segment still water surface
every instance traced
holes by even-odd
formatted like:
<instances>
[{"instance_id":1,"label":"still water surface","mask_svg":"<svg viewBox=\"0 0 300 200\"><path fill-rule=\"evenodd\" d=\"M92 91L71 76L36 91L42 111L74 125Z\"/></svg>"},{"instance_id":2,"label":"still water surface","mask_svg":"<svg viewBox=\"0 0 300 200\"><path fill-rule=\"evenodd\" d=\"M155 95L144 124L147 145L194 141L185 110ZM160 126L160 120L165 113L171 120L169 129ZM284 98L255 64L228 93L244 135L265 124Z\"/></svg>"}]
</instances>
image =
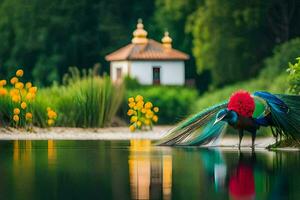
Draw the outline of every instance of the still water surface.
<instances>
[{"instance_id":1,"label":"still water surface","mask_svg":"<svg viewBox=\"0 0 300 200\"><path fill-rule=\"evenodd\" d=\"M253 153L247 152L240 153L236 151L221 151L217 149L183 148L154 147L149 140L115 141L0 141L0 199L7 199L112 199L235 199L300 199L300 152L270 152L266 151Z\"/></svg>"}]
</instances>

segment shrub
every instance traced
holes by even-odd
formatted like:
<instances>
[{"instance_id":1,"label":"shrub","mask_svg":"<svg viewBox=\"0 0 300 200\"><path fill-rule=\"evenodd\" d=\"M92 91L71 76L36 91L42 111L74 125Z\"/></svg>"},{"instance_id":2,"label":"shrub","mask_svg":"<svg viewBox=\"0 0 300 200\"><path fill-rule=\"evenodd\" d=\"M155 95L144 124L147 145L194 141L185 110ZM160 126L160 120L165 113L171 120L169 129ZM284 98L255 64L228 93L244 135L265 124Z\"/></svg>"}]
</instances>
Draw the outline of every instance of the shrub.
<instances>
[{"instance_id":1,"label":"shrub","mask_svg":"<svg viewBox=\"0 0 300 200\"><path fill-rule=\"evenodd\" d=\"M214 105L223 101L228 100L231 94L237 90L241 89L246 90L250 92L260 91L268 91L274 93L285 93L286 90L288 86L287 81L286 82L287 77L286 73L280 74L282 75L277 76L272 80L267 80L262 78L254 79L234 84L212 92L208 92L203 95L197 100L195 112L198 112L206 108Z\"/></svg>"},{"instance_id":2,"label":"shrub","mask_svg":"<svg viewBox=\"0 0 300 200\"><path fill-rule=\"evenodd\" d=\"M264 64L264 68L261 72L260 75L262 78L266 78L271 80L275 77L284 72L289 61L293 60L299 56L300 48L300 38L296 38L279 45L275 47L273 51L273 55L265 59Z\"/></svg>"},{"instance_id":3,"label":"shrub","mask_svg":"<svg viewBox=\"0 0 300 200\"><path fill-rule=\"evenodd\" d=\"M189 115L194 106L194 104L198 96L196 90L187 88L180 87L156 86L146 87L148 86L142 86L141 88L132 90L127 90L126 97L123 102L122 111L124 117L126 111L127 103L127 99L132 96L141 95L146 99L152 102L152 103L160 108L160 119L159 124L169 124L174 123L180 121Z\"/></svg>"},{"instance_id":4,"label":"shrub","mask_svg":"<svg viewBox=\"0 0 300 200\"><path fill-rule=\"evenodd\" d=\"M109 125L112 119L115 115L123 99L124 87L119 85L114 85L111 81L109 77L105 76L102 77L94 75L92 70L80 72L77 68L70 68L70 73L64 79L64 86L55 86L45 89L41 93L40 98L37 99L37 107L44 107L42 109L47 109L46 105L51 102L50 106L59 112L59 116L57 120L57 126L80 127L103 127ZM41 119L40 121L45 121Z\"/></svg>"},{"instance_id":5,"label":"shrub","mask_svg":"<svg viewBox=\"0 0 300 200\"><path fill-rule=\"evenodd\" d=\"M32 113L32 105L35 99L37 91L37 87L33 87L31 81L24 84L21 80L24 74L24 70L20 69L16 71L15 76L11 78L9 82L10 82L11 86L7 89L3 87L7 84L7 80L1 80L0 83L1 107L1 112L2 116L1 116L3 124L10 125L17 127L24 127L31 130L33 116Z\"/></svg>"},{"instance_id":6,"label":"shrub","mask_svg":"<svg viewBox=\"0 0 300 200\"><path fill-rule=\"evenodd\" d=\"M158 122L158 118L157 113L159 112L159 108L158 107L154 107L152 103L149 101L144 102L145 99L141 95L137 95L135 98L133 97L128 98L128 103L129 109L127 113L127 114L130 118L130 124L129 128L133 133L136 129L143 130L152 129L153 125L153 124Z\"/></svg>"},{"instance_id":7,"label":"shrub","mask_svg":"<svg viewBox=\"0 0 300 200\"><path fill-rule=\"evenodd\" d=\"M300 57L298 57L297 60L298 62L294 64L289 63L289 67L288 70L289 74L288 81L289 79L290 88L289 88L292 93L296 94L300 94Z\"/></svg>"},{"instance_id":8,"label":"shrub","mask_svg":"<svg viewBox=\"0 0 300 200\"><path fill-rule=\"evenodd\" d=\"M70 74L64 78L64 85L60 86L55 85L49 88L39 89L38 95L36 95L34 101L26 101L27 105L26 112L30 109L32 116L32 124L36 126L43 127L57 125L57 126L78 127L101 127L109 125L112 119L115 115L123 99L124 87L122 86L112 84L109 77L105 76L102 77L93 75L92 70L80 73L78 69L71 67ZM26 113L23 113L21 102L16 103L11 100L12 96L6 95L7 91L3 86L4 82L0 82L0 104L0 124L13 125L12 121L14 114L14 108L18 107L20 109L19 120L26 118ZM27 118L31 117L27 113ZM58 115L54 112L57 111ZM17 121L16 116L15 119Z\"/></svg>"}]
</instances>

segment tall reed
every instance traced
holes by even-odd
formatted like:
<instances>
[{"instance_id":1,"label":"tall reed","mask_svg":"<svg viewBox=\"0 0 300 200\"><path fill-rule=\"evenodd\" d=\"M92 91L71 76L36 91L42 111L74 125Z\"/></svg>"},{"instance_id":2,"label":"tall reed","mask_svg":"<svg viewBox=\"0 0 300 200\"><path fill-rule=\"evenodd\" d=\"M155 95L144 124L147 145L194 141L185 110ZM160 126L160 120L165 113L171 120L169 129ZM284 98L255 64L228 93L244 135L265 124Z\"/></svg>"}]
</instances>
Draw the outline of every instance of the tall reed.
<instances>
[{"instance_id":1,"label":"tall reed","mask_svg":"<svg viewBox=\"0 0 300 200\"><path fill-rule=\"evenodd\" d=\"M113 84L108 76L102 76L102 77L95 75L92 70L80 72L77 68L70 68L70 72L64 79L64 86L55 86L40 93L40 98L38 98L36 103L41 105L47 105L48 103L58 112L58 118L56 123L58 126L79 127L102 127L110 125L112 119L115 115L123 99L124 89L123 85L117 85Z\"/></svg>"}]
</instances>

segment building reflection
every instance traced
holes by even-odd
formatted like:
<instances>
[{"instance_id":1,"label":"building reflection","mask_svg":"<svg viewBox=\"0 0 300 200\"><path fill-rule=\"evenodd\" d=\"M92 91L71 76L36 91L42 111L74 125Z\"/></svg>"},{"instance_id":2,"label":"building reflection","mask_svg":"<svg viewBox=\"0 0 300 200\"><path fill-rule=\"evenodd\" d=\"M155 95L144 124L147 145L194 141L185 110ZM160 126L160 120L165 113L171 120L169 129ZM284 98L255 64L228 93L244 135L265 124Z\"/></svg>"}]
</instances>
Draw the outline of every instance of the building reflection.
<instances>
[{"instance_id":1,"label":"building reflection","mask_svg":"<svg viewBox=\"0 0 300 200\"><path fill-rule=\"evenodd\" d=\"M50 166L54 166L56 163L56 151L55 144L54 140L48 140L47 144L48 160L48 164L49 168Z\"/></svg>"},{"instance_id":2,"label":"building reflection","mask_svg":"<svg viewBox=\"0 0 300 200\"><path fill-rule=\"evenodd\" d=\"M172 183L172 156L168 154L164 155L159 154L155 154L155 152L151 151L151 140L130 140L129 157L129 172L130 180L131 194L133 199L158 199L162 198L167 200L171 199Z\"/></svg>"}]
</instances>

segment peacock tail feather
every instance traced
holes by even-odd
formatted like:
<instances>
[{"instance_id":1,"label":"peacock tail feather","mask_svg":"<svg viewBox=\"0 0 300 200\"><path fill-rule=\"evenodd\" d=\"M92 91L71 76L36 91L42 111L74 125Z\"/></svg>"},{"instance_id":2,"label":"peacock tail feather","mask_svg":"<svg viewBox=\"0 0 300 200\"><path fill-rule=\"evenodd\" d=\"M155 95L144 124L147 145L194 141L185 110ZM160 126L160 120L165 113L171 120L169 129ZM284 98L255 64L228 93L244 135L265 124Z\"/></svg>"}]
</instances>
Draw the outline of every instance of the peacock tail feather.
<instances>
[{"instance_id":1,"label":"peacock tail feather","mask_svg":"<svg viewBox=\"0 0 300 200\"><path fill-rule=\"evenodd\" d=\"M263 98L267 103L271 113L272 118L272 122L271 126L275 128L277 133L295 139L299 139L300 137L300 96L298 95L288 95L278 94L274 95L266 92L257 92L253 95Z\"/></svg>"},{"instance_id":2,"label":"peacock tail feather","mask_svg":"<svg viewBox=\"0 0 300 200\"><path fill-rule=\"evenodd\" d=\"M275 136L282 135L296 139L300 138L300 96L296 95L288 95L278 94L274 95L267 92L255 92L252 97L255 103L255 110L250 109L254 120L260 126L267 126L271 127L272 132ZM222 135L225 131L227 126L227 122L221 121L214 125L217 113L228 106L228 101L224 101L224 102L208 108L180 123L176 127L172 129L160 140L155 145L167 145L171 146L174 145L195 146L208 144L214 141Z\"/></svg>"},{"instance_id":3,"label":"peacock tail feather","mask_svg":"<svg viewBox=\"0 0 300 200\"><path fill-rule=\"evenodd\" d=\"M202 111L176 126L175 128L170 130L163 138L156 143L158 145L195 145L206 144L216 139L222 132L226 126L226 123L220 123L214 126L213 125L216 115L220 110L227 107L227 101L221 103L214 106L208 108Z\"/></svg>"}]
</instances>

